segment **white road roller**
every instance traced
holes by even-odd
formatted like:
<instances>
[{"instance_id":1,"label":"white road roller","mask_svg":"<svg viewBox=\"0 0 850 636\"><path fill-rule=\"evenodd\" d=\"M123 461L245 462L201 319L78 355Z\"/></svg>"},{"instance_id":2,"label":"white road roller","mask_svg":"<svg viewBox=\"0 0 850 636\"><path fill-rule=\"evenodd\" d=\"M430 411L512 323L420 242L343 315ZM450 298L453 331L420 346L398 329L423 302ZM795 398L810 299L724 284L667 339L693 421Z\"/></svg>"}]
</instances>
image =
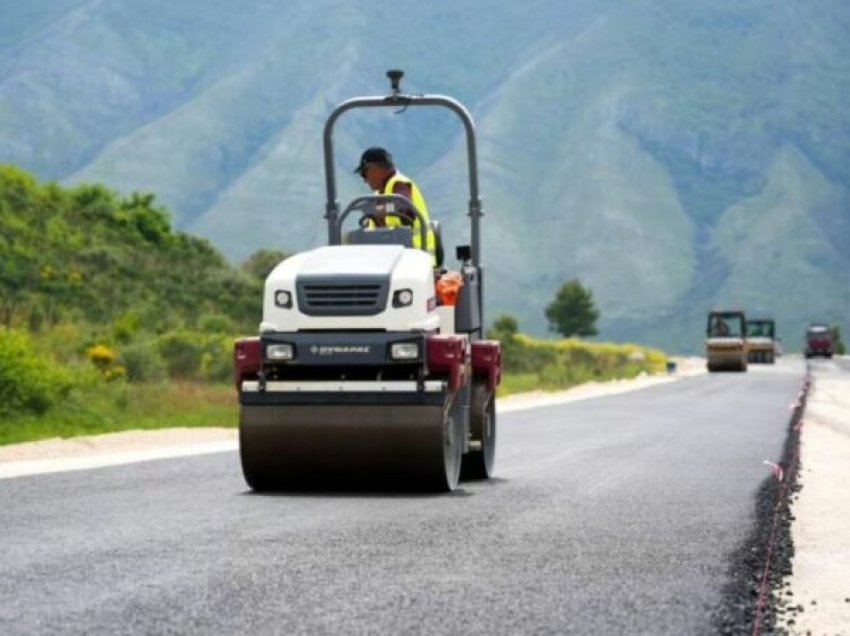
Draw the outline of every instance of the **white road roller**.
<instances>
[{"instance_id":1,"label":"white road roller","mask_svg":"<svg viewBox=\"0 0 850 636\"><path fill-rule=\"evenodd\" d=\"M463 105L447 96L402 94L399 85L403 73L390 70L391 92L387 95L346 100L331 113L323 129L328 244L287 258L269 274L265 286L260 335L235 342L235 367L240 409L240 452L244 476L252 490L287 490L318 487L341 488L363 484L380 488L411 488L432 491L452 491L461 479L488 479L493 473L496 438L495 392L501 377L501 350L499 342L483 339L483 285L479 225L482 214L478 185L475 131L472 118ZM406 198L396 195L359 196L341 211L337 199L333 145L334 126L340 116L353 109L388 108L403 110L417 107L445 107L459 116L465 130L468 161L470 244L457 247L457 273L462 281L455 304L439 304L434 283L441 274L441 246L436 269L430 254L413 246L411 225L381 228L368 223L379 205L386 210L415 208ZM425 245L425 223L421 223L421 245Z\"/></svg>"}]
</instances>

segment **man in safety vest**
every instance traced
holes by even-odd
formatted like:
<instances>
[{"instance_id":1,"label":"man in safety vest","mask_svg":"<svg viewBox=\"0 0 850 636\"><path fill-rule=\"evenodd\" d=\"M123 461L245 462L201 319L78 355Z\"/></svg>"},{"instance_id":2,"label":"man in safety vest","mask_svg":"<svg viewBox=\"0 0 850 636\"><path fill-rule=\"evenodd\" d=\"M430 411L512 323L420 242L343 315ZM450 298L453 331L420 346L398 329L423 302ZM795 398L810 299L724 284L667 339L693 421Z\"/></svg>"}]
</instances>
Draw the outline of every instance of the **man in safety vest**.
<instances>
[{"instance_id":1,"label":"man in safety vest","mask_svg":"<svg viewBox=\"0 0 850 636\"><path fill-rule=\"evenodd\" d=\"M373 147L363 152L359 164L355 170L376 194L394 194L403 196L412 202L425 221L427 233L427 248L436 266L436 240L432 230L426 202L415 182L398 171L395 167L391 154L383 148ZM404 225L411 227L414 247L421 248L421 221L414 213L405 214L406 210L396 210L408 218L402 219L394 215L386 215L386 210L376 210L377 224L389 227Z\"/></svg>"}]
</instances>

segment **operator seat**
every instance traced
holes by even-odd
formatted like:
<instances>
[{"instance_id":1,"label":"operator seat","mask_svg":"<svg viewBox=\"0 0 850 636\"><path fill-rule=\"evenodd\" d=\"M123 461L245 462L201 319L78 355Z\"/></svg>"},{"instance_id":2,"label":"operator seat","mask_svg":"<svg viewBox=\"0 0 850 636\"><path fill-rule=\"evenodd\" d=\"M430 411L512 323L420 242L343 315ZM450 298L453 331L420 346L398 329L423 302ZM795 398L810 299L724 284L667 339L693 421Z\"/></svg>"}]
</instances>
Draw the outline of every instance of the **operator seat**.
<instances>
[{"instance_id":1,"label":"operator seat","mask_svg":"<svg viewBox=\"0 0 850 636\"><path fill-rule=\"evenodd\" d=\"M359 228L347 233L345 242L354 245L372 245L395 244L410 248L413 248L413 237L411 228L404 226L397 226L393 227ZM445 256L439 221L430 221L430 226L435 238L435 254L436 268L442 268Z\"/></svg>"}]
</instances>

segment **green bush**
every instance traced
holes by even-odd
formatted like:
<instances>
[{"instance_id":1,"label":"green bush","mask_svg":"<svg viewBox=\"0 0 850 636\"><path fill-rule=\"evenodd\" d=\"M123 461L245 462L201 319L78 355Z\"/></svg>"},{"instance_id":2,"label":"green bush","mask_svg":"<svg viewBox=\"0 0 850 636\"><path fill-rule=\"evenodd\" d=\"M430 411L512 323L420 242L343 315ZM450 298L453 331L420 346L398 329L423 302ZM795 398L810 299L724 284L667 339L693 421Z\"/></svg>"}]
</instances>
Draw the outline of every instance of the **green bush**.
<instances>
[{"instance_id":1,"label":"green bush","mask_svg":"<svg viewBox=\"0 0 850 636\"><path fill-rule=\"evenodd\" d=\"M159 353L166 362L169 377L177 379L193 379L198 377L204 348L204 344L198 334L186 331L176 331L164 334L158 338L157 346Z\"/></svg>"},{"instance_id":2,"label":"green bush","mask_svg":"<svg viewBox=\"0 0 850 636\"><path fill-rule=\"evenodd\" d=\"M517 319L513 316L506 313L499 315L490 328L485 333L486 338L500 341L502 350L503 365L505 369L513 369L518 371L522 366L523 358L522 346L517 343L516 337L519 332L519 327Z\"/></svg>"},{"instance_id":3,"label":"green bush","mask_svg":"<svg viewBox=\"0 0 850 636\"><path fill-rule=\"evenodd\" d=\"M204 313L198 320L198 328L201 332L212 333L222 333L234 330L233 320L227 316L219 313Z\"/></svg>"},{"instance_id":4,"label":"green bush","mask_svg":"<svg viewBox=\"0 0 850 636\"><path fill-rule=\"evenodd\" d=\"M507 348L503 346L503 358L506 383L499 389L501 395L523 390L554 390L566 388L585 382L635 377L642 372L657 373L665 369L666 357L663 352L630 344L597 343L571 339L553 341L537 339L519 333L510 335Z\"/></svg>"},{"instance_id":5,"label":"green bush","mask_svg":"<svg viewBox=\"0 0 850 636\"><path fill-rule=\"evenodd\" d=\"M201 378L207 381L220 382L229 381L233 375L233 355L234 339L229 336L212 335L208 338L201 362Z\"/></svg>"},{"instance_id":6,"label":"green bush","mask_svg":"<svg viewBox=\"0 0 850 636\"><path fill-rule=\"evenodd\" d=\"M166 363L168 374L172 379L213 381L224 381L230 378L232 371L233 336L199 331L180 330L164 334L157 339L157 350Z\"/></svg>"},{"instance_id":7,"label":"green bush","mask_svg":"<svg viewBox=\"0 0 850 636\"><path fill-rule=\"evenodd\" d=\"M66 396L72 387L69 374L53 361L36 350L30 338L24 333L0 326L0 418L23 413L41 414Z\"/></svg>"},{"instance_id":8,"label":"green bush","mask_svg":"<svg viewBox=\"0 0 850 636\"><path fill-rule=\"evenodd\" d=\"M113 322L112 327L112 335L118 343L127 343L131 342L141 329L141 320L139 314L133 311L129 311L117 317Z\"/></svg>"},{"instance_id":9,"label":"green bush","mask_svg":"<svg viewBox=\"0 0 850 636\"><path fill-rule=\"evenodd\" d=\"M168 376L168 367L155 343L151 341L135 343L122 348L119 354L119 362L125 368L127 380L134 383L145 382L158 382L166 380Z\"/></svg>"}]
</instances>

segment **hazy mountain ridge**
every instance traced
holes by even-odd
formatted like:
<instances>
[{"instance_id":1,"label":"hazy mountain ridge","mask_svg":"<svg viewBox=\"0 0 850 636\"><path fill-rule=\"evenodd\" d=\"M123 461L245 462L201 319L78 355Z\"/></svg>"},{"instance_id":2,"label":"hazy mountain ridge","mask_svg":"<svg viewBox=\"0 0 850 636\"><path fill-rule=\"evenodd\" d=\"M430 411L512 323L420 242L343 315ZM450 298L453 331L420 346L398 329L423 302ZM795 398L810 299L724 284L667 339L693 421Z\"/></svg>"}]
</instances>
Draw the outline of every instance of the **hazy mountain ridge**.
<instances>
[{"instance_id":1,"label":"hazy mountain ridge","mask_svg":"<svg viewBox=\"0 0 850 636\"><path fill-rule=\"evenodd\" d=\"M299 249L325 240L321 136L324 119L335 103L353 95L384 93L383 70L396 65L407 70L406 89L456 95L470 107L478 123L490 318L501 309L519 315L523 329L543 330L543 308L563 279L577 276L591 286L602 311L604 337L628 337L663 346L698 347L704 313L711 305L733 304L778 316L793 349L802 325L810 319L850 322L850 205L850 115L850 6L839 0L781 5L763 0L679 3L651 0L638 3L541 1L505 6L470 0L447 6L378 2L366 16L360 5L340 0L290 3L256 2L241 6L187 1L176 6L157 0L127 7L115 1L77 3L43 0L38 4L53 20L14 37L29 22L23 17L0 29L0 160L16 162L46 177L101 181L121 189L154 191L172 209L178 226L207 236L232 257L241 258L260 246ZM409 111L402 116L372 112L344 116L335 133L341 201L364 191L350 171L362 147L383 143L392 149L405 171L418 177L434 214L442 218L450 246L465 234L466 183L460 130L450 116ZM389 15L401 15L412 29L387 28Z\"/></svg>"}]
</instances>

